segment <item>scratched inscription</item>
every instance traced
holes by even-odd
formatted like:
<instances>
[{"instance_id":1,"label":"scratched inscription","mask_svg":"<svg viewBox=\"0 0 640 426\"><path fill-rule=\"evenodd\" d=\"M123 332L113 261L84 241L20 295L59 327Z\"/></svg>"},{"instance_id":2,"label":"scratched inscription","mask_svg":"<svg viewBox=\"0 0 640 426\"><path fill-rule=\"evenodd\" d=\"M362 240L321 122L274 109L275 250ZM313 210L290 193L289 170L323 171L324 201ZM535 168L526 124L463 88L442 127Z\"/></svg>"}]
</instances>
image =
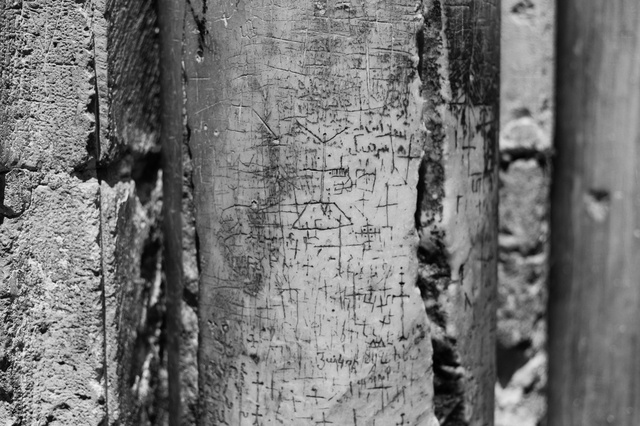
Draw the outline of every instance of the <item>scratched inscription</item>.
<instances>
[{"instance_id":1,"label":"scratched inscription","mask_svg":"<svg viewBox=\"0 0 640 426\"><path fill-rule=\"evenodd\" d=\"M328 425L433 425L431 355L429 332L424 306L415 284L417 238L414 227L417 176L424 138L415 38L422 21L415 2L251 1L227 2L210 2L204 9L192 8L187 19L188 38L185 51L187 109L191 149L194 153L194 183L200 209L197 214L201 261L201 328L200 369L204 424L226 425Z\"/></svg>"}]
</instances>

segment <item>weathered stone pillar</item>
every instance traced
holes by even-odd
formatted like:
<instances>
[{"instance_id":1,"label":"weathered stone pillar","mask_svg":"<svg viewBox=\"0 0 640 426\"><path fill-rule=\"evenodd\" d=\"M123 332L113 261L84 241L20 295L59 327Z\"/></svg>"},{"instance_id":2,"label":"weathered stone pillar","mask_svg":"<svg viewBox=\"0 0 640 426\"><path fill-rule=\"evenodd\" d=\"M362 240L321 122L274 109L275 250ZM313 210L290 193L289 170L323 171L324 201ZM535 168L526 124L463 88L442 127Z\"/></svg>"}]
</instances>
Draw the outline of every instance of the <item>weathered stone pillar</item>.
<instances>
[{"instance_id":1,"label":"weathered stone pillar","mask_svg":"<svg viewBox=\"0 0 640 426\"><path fill-rule=\"evenodd\" d=\"M474 425L491 424L493 409L494 360L494 302L496 233L496 159L498 48L498 6L491 2L313 2L192 2L187 14L184 54L189 145L193 154L196 215L200 252L200 383L203 424L246 424L280 422L287 424L434 424L452 419ZM423 260L423 284L418 286L418 250Z\"/></svg>"},{"instance_id":2,"label":"weathered stone pillar","mask_svg":"<svg viewBox=\"0 0 640 426\"><path fill-rule=\"evenodd\" d=\"M549 308L549 426L563 426L611 424L622 425L640 425L640 363L638 343L640 336L640 184L638 178L640 159L640 32L640 4L631 0L617 0L605 2L568 0L558 4L557 108L554 174L552 185Z\"/></svg>"}]
</instances>

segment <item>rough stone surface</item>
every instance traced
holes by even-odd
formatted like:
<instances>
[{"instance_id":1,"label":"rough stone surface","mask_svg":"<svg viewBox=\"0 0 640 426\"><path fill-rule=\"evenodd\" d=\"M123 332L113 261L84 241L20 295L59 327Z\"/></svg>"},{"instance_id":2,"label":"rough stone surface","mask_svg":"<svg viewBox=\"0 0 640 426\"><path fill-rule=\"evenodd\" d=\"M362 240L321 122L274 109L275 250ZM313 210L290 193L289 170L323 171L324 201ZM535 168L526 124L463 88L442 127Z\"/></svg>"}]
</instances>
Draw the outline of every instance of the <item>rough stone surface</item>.
<instances>
[{"instance_id":1,"label":"rough stone surface","mask_svg":"<svg viewBox=\"0 0 640 426\"><path fill-rule=\"evenodd\" d=\"M18 218L5 220L1 227L3 281L0 299L2 316L0 360L3 369L0 378L0 418L11 424L48 424L67 425L98 424L105 416L104 402L103 335L101 312L99 225L99 187L96 180L81 181L64 173L41 174L37 187L32 188L32 200L30 208Z\"/></svg>"},{"instance_id":2,"label":"rough stone surface","mask_svg":"<svg viewBox=\"0 0 640 426\"><path fill-rule=\"evenodd\" d=\"M110 0L96 3L96 15L105 25L96 27L95 64L97 97L94 109L99 115L99 127L96 133L98 172L101 179L103 269L105 292L105 359L108 376L108 399L109 424L161 425L166 423L167 410L166 355L163 347L165 303L161 270L163 238L160 232L162 196L158 134L158 54L155 10L151 1Z\"/></svg>"},{"instance_id":3,"label":"rough stone surface","mask_svg":"<svg viewBox=\"0 0 640 426\"><path fill-rule=\"evenodd\" d=\"M117 183L112 187L103 182L102 187L103 265L105 273L105 305L107 369L109 374L109 424L161 424L163 410L158 408L166 384L162 383L162 320L164 312L161 283L162 238L158 229L161 201L161 185L157 185L154 191L148 195L148 202L143 205L137 195L135 181Z\"/></svg>"},{"instance_id":4,"label":"rough stone surface","mask_svg":"<svg viewBox=\"0 0 640 426\"><path fill-rule=\"evenodd\" d=\"M545 395L546 375L546 322L548 230L548 196L551 171L550 167L553 97L553 37L554 3L548 0L502 0L502 65L500 150L501 154L500 191L500 227L499 296L497 339L498 380L496 384L496 426L543 426L546 409Z\"/></svg>"},{"instance_id":5,"label":"rough stone surface","mask_svg":"<svg viewBox=\"0 0 640 426\"><path fill-rule=\"evenodd\" d=\"M163 319L164 297L161 269L162 237L159 232L162 192L157 139L158 123L158 70L154 2L115 0L99 1L36 0L32 1L8 1L0 5L0 198L2 202L0 214L0 424L5 425L37 424L66 425L165 424L167 407Z\"/></svg>"},{"instance_id":6,"label":"rough stone surface","mask_svg":"<svg viewBox=\"0 0 640 426\"><path fill-rule=\"evenodd\" d=\"M2 48L4 63L2 69L2 112L0 116L2 143L1 169L13 167L35 170L65 172L69 173L80 169L90 161L92 155L85 147L90 141L94 126L94 117L88 109L94 89L91 78L93 73L92 62L93 54L90 5L66 0L56 1L37 0L2 2L2 23L4 42Z\"/></svg>"},{"instance_id":7,"label":"rough stone surface","mask_svg":"<svg viewBox=\"0 0 640 426\"><path fill-rule=\"evenodd\" d=\"M106 406L104 355L104 330L101 311L100 186L95 170L90 171L93 156L91 140L95 127L95 117L91 110L93 86L91 5L80 1L4 1L0 7L2 82L0 89L0 162L2 205L0 232L2 268L0 339L0 418L6 424L35 424L68 425L98 424L106 418Z\"/></svg>"}]
</instances>

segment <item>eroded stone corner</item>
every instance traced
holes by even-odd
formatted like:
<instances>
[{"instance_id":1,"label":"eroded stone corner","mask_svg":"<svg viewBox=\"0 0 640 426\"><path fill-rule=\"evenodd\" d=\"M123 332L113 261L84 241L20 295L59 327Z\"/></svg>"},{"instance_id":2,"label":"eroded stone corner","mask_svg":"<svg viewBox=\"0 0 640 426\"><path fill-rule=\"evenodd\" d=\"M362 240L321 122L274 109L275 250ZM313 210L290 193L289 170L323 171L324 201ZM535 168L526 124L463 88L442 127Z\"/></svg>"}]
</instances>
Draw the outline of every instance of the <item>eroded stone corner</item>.
<instances>
[{"instance_id":1,"label":"eroded stone corner","mask_svg":"<svg viewBox=\"0 0 640 426\"><path fill-rule=\"evenodd\" d=\"M495 278L497 214L497 71L497 30L498 20L495 2L435 0L422 2L422 10L425 24L417 41L421 53L420 72L424 102L423 119L427 134L420 174L416 223L420 236L420 270L419 283L432 327L433 360L436 415L442 425L477 425L492 417L493 404L494 348L492 337L495 321L492 307L495 300Z\"/></svg>"},{"instance_id":2,"label":"eroded stone corner","mask_svg":"<svg viewBox=\"0 0 640 426\"><path fill-rule=\"evenodd\" d=\"M107 107L98 109L106 112L102 133L107 139L100 142L98 170L103 190L103 224L108 234L104 242L106 264L105 268L108 364L111 402L110 424L162 425L168 423L169 409L166 282L162 267L164 257L162 163L159 138L160 124L159 35L156 1L107 0L104 13L109 26L104 44L106 51L104 70ZM183 193L183 256L185 280L183 299L180 356L182 408L184 424L195 424L197 413L197 356L198 336L197 317L198 291L197 236L195 232L191 157L185 143ZM185 124L184 140L188 141L188 130Z\"/></svg>"},{"instance_id":3,"label":"eroded stone corner","mask_svg":"<svg viewBox=\"0 0 640 426\"><path fill-rule=\"evenodd\" d=\"M159 114L158 47L155 3L151 1L109 0L95 3L98 26L95 31L95 65L97 104L94 108L100 117L96 145L97 173L101 183L102 240L105 304L104 308L106 361L108 382L109 425L161 425L167 422L166 332L165 328L166 306L162 269L163 250L162 219L162 178L159 139Z\"/></svg>"},{"instance_id":4,"label":"eroded stone corner","mask_svg":"<svg viewBox=\"0 0 640 426\"><path fill-rule=\"evenodd\" d=\"M468 424L465 419L465 377L467 373L461 364L457 338L449 325L451 321L447 291L452 279L445 236L446 228L443 223L443 202L445 186L445 147L446 139L444 110L447 106L443 93L446 88L446 75L443 71L446 50L443 31L442 1L422 1L423 26L416 39L420 57L418 69L422 84L421 94L424 101L423 120L427 136L420 168L420 179L418 185L418 200L416 214L416 226L420 237L418 286L421 292L430 324L430 332L433 351L434 393L434 408L436 417L441 425L455 426Z\"/></svg>"}]
</instances>

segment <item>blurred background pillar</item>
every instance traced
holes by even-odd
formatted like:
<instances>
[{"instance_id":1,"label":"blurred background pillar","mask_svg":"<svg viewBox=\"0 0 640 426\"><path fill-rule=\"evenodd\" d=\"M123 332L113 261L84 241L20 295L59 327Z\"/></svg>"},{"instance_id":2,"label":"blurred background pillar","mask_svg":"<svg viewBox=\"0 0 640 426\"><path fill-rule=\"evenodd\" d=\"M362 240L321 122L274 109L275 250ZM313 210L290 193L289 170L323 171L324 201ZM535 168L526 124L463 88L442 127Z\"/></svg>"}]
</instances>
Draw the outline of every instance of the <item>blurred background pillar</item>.
<instances>
[{"instance_id":1,"label":"blurred background pillar","mask_svg":"<svg viewBox=\"0 0 640 426\"><path fill-rule=\"evenodd\" d=\"M638 163L640 127L640 4L635 0L590 1L578 0L561 0L558 5L556 156L554 162L554 181L552 185L549 332L550 371L549 376L549 425L640 425L640 359L638 355L638 336L640 332L640 187Z\"/></svg>"}]
</instances>

